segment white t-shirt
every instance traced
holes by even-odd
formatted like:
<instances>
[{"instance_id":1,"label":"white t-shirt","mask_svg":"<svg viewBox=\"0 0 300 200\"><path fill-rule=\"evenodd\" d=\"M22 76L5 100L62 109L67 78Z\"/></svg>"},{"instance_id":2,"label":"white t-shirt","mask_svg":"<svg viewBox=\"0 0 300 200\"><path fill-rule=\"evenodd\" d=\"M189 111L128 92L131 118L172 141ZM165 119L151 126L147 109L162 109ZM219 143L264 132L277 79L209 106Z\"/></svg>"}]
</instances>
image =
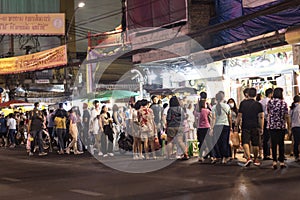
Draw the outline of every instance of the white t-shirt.
<instances>
[{"instance_id":1,"label":"white t-shirt","mask_svg":"<svg viewBox=\"0 0 300 200\"><path fill-rule=\"evenodd\" d=\"M8 128L11 129L16 129L16 120L13 118L8 118L7 123Z\"/></svg>"},{"instance_id":2,"label":"white t-shirt","mask_svg":"<svg viewBox=\"0 0 300 200\"><path fill-rule=\"evenodd\" d=\"M229 115L231 114L231 110L229 105L224 103L220 103L221 107L221 115L218 115L217 113L216 106L215 104L212 108L212 114L215 119L216 119L215 124L216 125L224 125L229 126L228 117L228 113Z\"/></svg>"},{"instance_id":3,"label":"white t-shirt","mask_svg":"<svg viewBox=\"0 0 300 200\"><path fill-rule=\"evenodd\" d=\"M101 111L102 110L98 109L99 110L93 109L91 113L91 117L90 118L91 122L90 122L91 124L91 128L93 132L93 134L98 134L99 132L99 123L97 118L98 114L99 116Z\"/></svg>"}]
</instances>

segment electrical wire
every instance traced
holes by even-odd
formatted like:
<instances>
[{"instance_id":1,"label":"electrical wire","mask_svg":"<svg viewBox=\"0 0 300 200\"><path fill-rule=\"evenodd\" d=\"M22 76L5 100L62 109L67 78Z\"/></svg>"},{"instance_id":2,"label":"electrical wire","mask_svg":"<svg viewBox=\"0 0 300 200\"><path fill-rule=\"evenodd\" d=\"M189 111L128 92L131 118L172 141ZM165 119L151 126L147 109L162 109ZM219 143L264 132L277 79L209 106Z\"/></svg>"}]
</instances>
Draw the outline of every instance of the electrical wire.
<instances>
[{"instance_id":1,"label":"electrical wire","mask_svg":"<svg viewBox=\"0 0 300 200\"><path fill-rule=\"evenodd\" d=\"M113 11L113 14L112 12L108 12L103 14L92 17L84 21L79 22L76 24L83 24L90 23L94 22L98 20L102 20L107 18L115 16L122 13L122 11L118 10ZM72 27L74 27L74 30L70 29L71 31L71 33L78 33L78 34L80 38L75 40L76 41L71 41L73 42L85 40L87 37L85 31L96 32L96 33L98 32L97 30L93 30L89 28L82 27L82 26L77 25ZM144 6L151 4L154 2L158 1L160 0L153 0L155 1L151 1L128 9L126 10L131 10ZM201 33L198 31L192 34L191 35L195 37L200 36L203 32ZM227 29L229 28L228 26L224 26L223 29ZM50 45L43 45L42 48L49 46ZM209 27L206 27L205 30L209 30ZM2 39L3 41L1 42L5 42L5 38L4 40ZM261 0L259 0L254 1L257 2ZM222 24L224 23L219 23ZM157 16L156 18L158 18Z\"/></svg>"}]
</instances>

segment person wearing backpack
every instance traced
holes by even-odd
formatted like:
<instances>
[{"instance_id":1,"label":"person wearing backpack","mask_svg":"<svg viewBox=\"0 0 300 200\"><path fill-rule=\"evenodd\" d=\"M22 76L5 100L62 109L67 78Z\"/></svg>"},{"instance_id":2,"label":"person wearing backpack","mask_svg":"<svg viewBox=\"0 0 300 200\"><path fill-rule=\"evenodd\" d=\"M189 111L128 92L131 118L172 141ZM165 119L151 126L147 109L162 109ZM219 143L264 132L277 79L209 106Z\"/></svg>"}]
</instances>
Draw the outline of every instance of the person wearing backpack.
<instances>
[{"instance_id":1,"label":"person wearing backpack","mask_svg":"<svg viewBox=\"0 0 300 200\"><path fill-rule=\"evenodd\" d=\"M44 153L42 133L43 133L44 118L45 118L42 111L39 108L39 102L35 102L37 103L34 103L34 109L30 112L28 126L28 131L33 139L33 141L31 141L31 146L29 154L29 156L32 156L34 151L35 145L36 144L38 144L39 148L39 156L44 156L48 154L45 151Z\"/></svg>"}]
</instances>

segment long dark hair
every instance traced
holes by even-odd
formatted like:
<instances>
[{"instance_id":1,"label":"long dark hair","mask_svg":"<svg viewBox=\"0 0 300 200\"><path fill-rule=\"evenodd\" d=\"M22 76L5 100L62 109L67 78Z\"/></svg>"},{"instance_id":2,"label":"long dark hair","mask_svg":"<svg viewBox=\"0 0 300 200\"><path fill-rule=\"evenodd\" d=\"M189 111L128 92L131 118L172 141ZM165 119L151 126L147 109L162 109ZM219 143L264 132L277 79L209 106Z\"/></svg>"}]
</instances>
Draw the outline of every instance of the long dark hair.
<instances>
[{"instance_id":1,"label":"long dark hair","mask_svg":"<svg viewBox=\"0 0 300 200\"><path fill-rule=\"evenodd\" d=\"M228 99L227 103L228 105L231 100L234 104L233 108L231 108L232 111L236 113L236 116L238 114L238 110L235 100L233 98L229 98L231 99Z\"/></svg>"},{"instance_id":2,"label":"long dark hair","mask_svg":"<svg viewBox=\"0 0 300 200\"><path fill-rule=\"evenodd\" d=\"M100 115L104 113L104 108L106 108L106 105L103 105L100 112Z\"/></svg>"},{"instance_id":3,"label":"long dark hair","mask_svg":"<svg viewBox=\"0 0 300 200\"><path fill-rule=\"evenodd\" d=\"M216 105L217 115L220 116L222 111L221 108L221 104L219 104L223 101L224 95L220 92L219 91L216 95L216 99L217 103Z\"/></svg>"},{"instance_id":4,"label":"long dark hair","mask_svg":"<svg viewBox=\"0 0 300 200\"><path fill-rule=\"evenodd\" d=\"M201 114L202 108L205 108L206 102L206 100L205 99L201 99L199 102L199 111Z\"/></svg>"},{"instance_id":5,"label":"long dark hair","mask_svg":"<svg viewBox=\"0 0 300 200\"><path fill-rule=\"evenodd\" d=\"M292 110L296 107L296 103L299 103L300 101L300 96L299 95L295 95L293 99L293 103L291 104L290 109Z\"/></svg>"},{"instance_id":6,"label":"long dark hair","mask_svg":"<svg viewBox=\"0 0 300 200\"><path fill-rule=\"evenodd\" d=\"M179 107L180 105L178 98L176 96L172 96L169 102L169 107Z\"/></svg>"}]
</instances>

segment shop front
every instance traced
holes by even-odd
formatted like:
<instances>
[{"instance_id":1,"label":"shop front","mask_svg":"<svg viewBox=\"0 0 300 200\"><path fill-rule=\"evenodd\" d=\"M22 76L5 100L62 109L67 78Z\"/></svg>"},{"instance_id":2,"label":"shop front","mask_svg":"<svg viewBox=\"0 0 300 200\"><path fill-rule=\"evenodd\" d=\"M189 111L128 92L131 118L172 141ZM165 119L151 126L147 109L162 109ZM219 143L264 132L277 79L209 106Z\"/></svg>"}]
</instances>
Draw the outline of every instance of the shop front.
<instances>
[{"instance_id":1,"label":"shop front","mask_svg":"<svg viewBox=\"0 0 300 200\"><path fill-rule=\"evenodd\" d=\"M245 88L250 87L254 87L258 90L256 91L263 96L266 89L280 87L284 89L284 97L289 105L292 101L294 95L299 93L298 83L299 66L293 64L293 51L291 45L287 45L280 47L276 48L262 51L255 53L229 59L224 62L225 68L225 76L230 79L230 91L231 97L235 99L239 102L244 98L242 92Z\"/></svg>"}]
</instances>

